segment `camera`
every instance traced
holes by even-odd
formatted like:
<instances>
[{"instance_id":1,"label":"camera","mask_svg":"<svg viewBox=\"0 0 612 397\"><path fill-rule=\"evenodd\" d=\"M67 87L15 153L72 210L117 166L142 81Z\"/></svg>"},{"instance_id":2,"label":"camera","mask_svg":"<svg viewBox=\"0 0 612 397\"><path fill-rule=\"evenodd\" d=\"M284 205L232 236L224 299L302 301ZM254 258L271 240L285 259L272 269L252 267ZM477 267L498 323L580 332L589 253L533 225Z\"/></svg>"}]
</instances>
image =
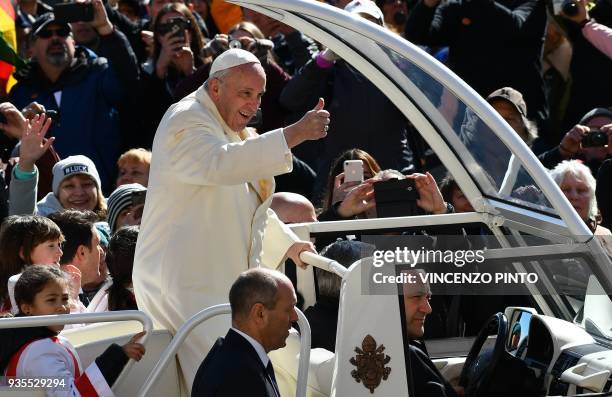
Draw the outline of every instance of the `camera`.
<instances>
[{"instance_id":1,"label":"camera","mask_svg":"<svg viewBox=\"0 0 612 397\"><path fill-rule=\"evenodd\" d=\"M56 20L67 23L78 22L86 22L93 21L94 17L94 12L93 3L58 3L53 6L53 12Z\"/></svg>"},{"instance_id":2,"label":"camera","mask_svg":"<svg viewBox=\"0 0 612 397\"><path fill-rule=\"evenodd\" d=\"M187 29L189 29L190 25L189 21L181 17L178 17L169 19L166 23L160 24L157 27L157 33L163 36L169 32L173 32L172 37L179 37L184 38L185 33L183 32Z\"/></svg>"},{"instance_id":3,"label":"camera","mask_svg":"<svg viewBox=\"0 0 612 397\"><path fill-rule=\"evenodd\" d=\"M606 146L608 142L608 138L607 134L598 129L591 129L587 134L583 136L581 143L583 147L602 147Z\"/></svg>"},{"instance_id":4,"label":"camera","mask_svg":"<svg viewBox=\"0 0 612 397\"><path fill-rule=\"evenodd\" d=\"M573 0L564 0L562 4L561 8L564 14L571 17L576 16L578 13L578 7L577 3Z\"/></svg>"},{"instance_id":5,"label":"camera","mask_svg":"<svg viewBox=\"0 0 612 397\"><path fill-rule=\"evenodd\" d=\"M414 179L390 179L385 181L375 182L373 185L376 203L377 217L382 218L390 217L411 216L419 214L419 209L416 202L419 198L419 196Z\"/></svg>"}]
</instances>

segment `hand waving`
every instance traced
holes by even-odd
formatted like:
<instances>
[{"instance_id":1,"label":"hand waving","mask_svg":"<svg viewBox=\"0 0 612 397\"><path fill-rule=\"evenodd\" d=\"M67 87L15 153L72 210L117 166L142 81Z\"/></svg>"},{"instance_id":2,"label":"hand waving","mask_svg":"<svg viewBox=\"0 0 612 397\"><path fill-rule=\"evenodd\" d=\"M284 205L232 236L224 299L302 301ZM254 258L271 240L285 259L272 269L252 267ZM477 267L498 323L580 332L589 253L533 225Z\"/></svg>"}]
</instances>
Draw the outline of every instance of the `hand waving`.
<instances>
[{"instance_id":1,"label":"hand waving","mask_svg":"<svg viewBox=\"0 0 612 397\"><path fill-rule=\"evenodd\" d=\"M44 138L52 122L51 118L47 118L43 113L35 116L30 120L26 121L26 127L21 140L19 165L20 169L27 172L31 172L33 170L34 164L38 159L40 159L53 143L55 138L51 137L45 141Z\"/></svg>"}]
</instances>

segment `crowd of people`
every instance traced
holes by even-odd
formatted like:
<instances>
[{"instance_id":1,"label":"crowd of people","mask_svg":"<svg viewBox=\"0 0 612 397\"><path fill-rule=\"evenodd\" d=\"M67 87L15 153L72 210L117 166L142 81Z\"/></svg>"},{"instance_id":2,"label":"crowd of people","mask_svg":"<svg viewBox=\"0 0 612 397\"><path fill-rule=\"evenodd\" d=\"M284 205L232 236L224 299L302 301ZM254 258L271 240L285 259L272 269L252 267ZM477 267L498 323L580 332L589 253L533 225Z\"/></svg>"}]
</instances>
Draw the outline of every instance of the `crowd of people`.
<instances>
[{"instance_id":1,"label":"crowd of people","mask_svg":"<svg viewBox=\"0 0 612 397\"><path fill-rule=\"evenodd\" d=\"M228 328L221 319L191 335L178 353L186 389L205 395L237 386L221 376L228 364L220 357L252 345L256 353L242 370L255 372L268 396L280 395L266 353L284 345L283 315L293 317L300 298L284 275L242 271L263 265L275 268L287 259L301 267L300 253L319 251L347 266L367 249L358 242L322 237L314 243L300 240L285 224L292 223L378 217L374 184L385 180L412 180L419 194L416 211L424 215L474 211L450 174L438 170L417 130L378 88L335 53L296 30L257 12L218 0L86 0L94 11L91 21L66 22L53 13L56 1L22 0L15 5L18 54L28 60L13 73L17 82L0 102L0 313L17 316L144 309L158 325L173 331L201 308L231 300L233 328L222 343L214 339ZM336 0L329 3L366 19L419 46L440 60L478 92L532 149L590 230L597 235L610 235L612 212L609 183L612 163L612 0L575 0L576 15L566 15L540 0L443 1L437 0ZM139 359L145 352L136 335L122 348L112 347L95 361L96 370L80 368L69 343L54 343L61 328L48 327L1 336L0 370L7 374L69 373L76 391L86 386L88 373L100 374L104 388L112 384L128 358ZM322 272L317 274L319 301L305 313L313 325L313 346L334 350L340 280ZM344 163L358 159L364 167L362 181L345 181ZM46 351L60 358L56 368L36 359ZM245 291L262 295L259 301L245 296ZM276 300L282 301L284 313L274 308ZM204 355L212 348L210 357L199 367Z\"/></svg>"}]
</instances>

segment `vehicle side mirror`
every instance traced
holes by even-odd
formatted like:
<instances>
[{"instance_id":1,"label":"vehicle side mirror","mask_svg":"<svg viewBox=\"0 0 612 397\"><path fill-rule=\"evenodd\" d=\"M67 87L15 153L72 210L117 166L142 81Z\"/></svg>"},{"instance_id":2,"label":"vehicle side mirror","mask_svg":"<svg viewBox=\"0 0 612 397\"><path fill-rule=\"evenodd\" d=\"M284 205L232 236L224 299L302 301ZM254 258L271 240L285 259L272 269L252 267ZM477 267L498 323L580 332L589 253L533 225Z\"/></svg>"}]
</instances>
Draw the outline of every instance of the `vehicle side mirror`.
<instances>
[{"instance_id":1,"label":"vehicle side mirror","mask_svg":"<svg viewBox=\"0 0 612 397\"><path fill-rule=\"evenodd\" d=\"M510 307L505 310L505 314L509 321L508 338L506 342L506 349L511 355L520 356L522 352L524 352L528 338L529 332L529 326L532 316L538 312L531 308Z\"/></svg>"}]
</instances>

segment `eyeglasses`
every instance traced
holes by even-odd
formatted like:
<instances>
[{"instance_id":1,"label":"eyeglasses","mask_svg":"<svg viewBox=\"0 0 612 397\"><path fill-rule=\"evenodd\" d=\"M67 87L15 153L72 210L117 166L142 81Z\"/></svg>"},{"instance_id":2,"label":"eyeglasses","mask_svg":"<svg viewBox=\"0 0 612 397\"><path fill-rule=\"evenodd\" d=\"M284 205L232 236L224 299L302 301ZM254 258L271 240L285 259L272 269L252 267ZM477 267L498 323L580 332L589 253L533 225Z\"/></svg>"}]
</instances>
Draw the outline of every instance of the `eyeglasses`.
<instances>
[{"instance_id":1,"label":"eyeglasses","mask_svg":"<svg viewBox=\"0 0 612 397\"><path fill-rule=\"evenodd\" d=\"M57 37L65 38L69 36L70 34L70 29L67 27L60 27L56 29L49 29L47 28L40 31L35 35L39 37L46 39L50 38L54 35L59 36Z\"/></svg>"}]
</instances>

